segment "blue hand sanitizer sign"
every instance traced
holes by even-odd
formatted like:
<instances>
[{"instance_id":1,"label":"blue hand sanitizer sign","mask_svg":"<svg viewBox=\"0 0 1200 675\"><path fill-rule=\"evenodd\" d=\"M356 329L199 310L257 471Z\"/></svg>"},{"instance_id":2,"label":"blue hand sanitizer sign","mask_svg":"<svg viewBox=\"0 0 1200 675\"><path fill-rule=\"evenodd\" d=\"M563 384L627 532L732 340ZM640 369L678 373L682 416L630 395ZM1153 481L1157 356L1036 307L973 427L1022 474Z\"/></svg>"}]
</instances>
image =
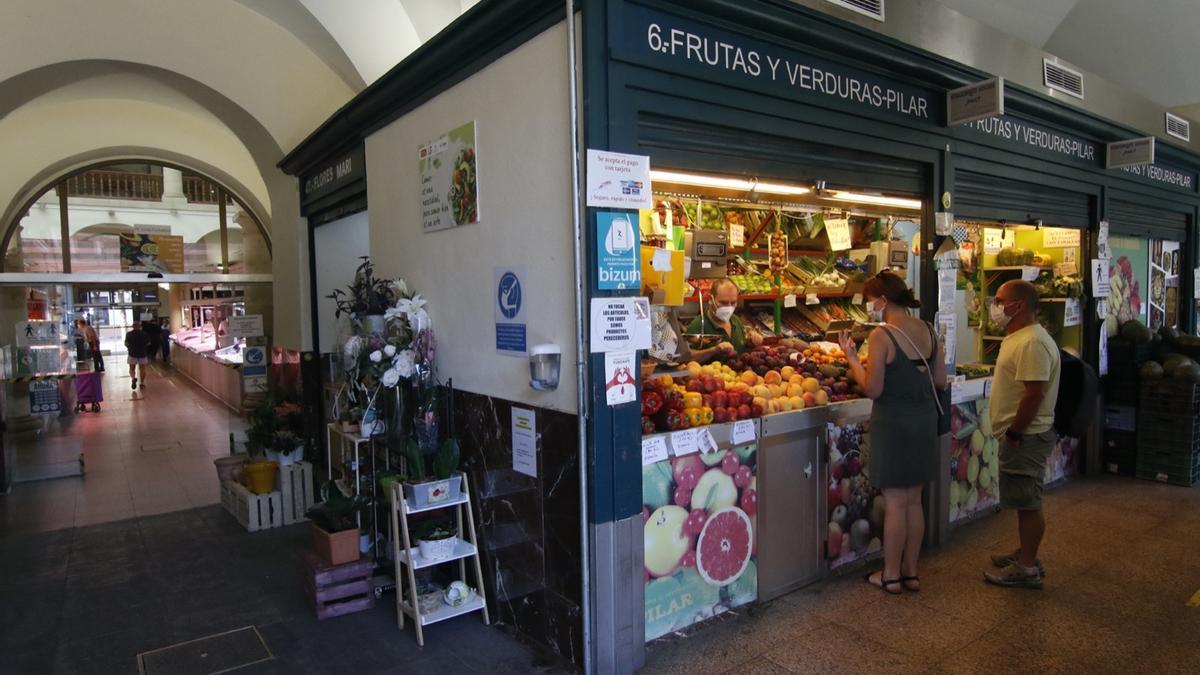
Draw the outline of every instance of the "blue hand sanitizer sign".
<instances>
[{"instance_id":1,"label":"blue hand sanitizer sign","mask_svg":"<svg viewBox=\"0 0 1200 675\"><path fill-rule=\"evenodd\" d=\"M599 212L597 216L597 254L598 288L605 290L622 290L627 289L640 290L640 243L636 219L638 215L621 212Z\"/></svg>"},{"instance_id":2,"label":"blue hand sanitizer sign","mask_svg":"<svg viewBox=\"0 0 1200 675\"><path fill-rule=\"evenodd\" d=\"M496 349L499 353L513 355L524 355L527 350L527 325L524 308L527 304L524 298L524 287L522 281L524 274L524 268L494 268L495 286L494 310Z\"/></svg>"}]
</instances>

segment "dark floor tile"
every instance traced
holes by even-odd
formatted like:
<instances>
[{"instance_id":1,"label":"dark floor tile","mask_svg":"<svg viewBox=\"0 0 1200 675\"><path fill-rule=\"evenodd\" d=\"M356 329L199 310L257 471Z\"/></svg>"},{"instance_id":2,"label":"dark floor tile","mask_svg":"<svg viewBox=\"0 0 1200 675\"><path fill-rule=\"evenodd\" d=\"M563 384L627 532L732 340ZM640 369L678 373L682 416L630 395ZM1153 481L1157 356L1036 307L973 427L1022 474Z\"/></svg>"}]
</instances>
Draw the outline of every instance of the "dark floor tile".
<instances>
[{"instance_id":1,"label":"dark floor tile","mask_svg":"<svg viewBox=\"0 0 1200 675\"><path fill-rule=\"evenodd\" d=\"M0 675L21 675L37 673L52 673L55 661L55 646L51 641L26 648L7 650L0 662Z\"/></svg>"},{"instance_id":2,"label":"dark floor tile","mask_svg":"<svg viewBox=\"0 0 1200 675\"><path fill-rule=\"evenodd\" d=\"M56 651L53 670L56 675L84 674L89 675L100 673L109 674L138 673L136 654L166 646L169 642L156 625L145 625L138 628L73 642L60 642Z\"/></svg>"}]
</instances>

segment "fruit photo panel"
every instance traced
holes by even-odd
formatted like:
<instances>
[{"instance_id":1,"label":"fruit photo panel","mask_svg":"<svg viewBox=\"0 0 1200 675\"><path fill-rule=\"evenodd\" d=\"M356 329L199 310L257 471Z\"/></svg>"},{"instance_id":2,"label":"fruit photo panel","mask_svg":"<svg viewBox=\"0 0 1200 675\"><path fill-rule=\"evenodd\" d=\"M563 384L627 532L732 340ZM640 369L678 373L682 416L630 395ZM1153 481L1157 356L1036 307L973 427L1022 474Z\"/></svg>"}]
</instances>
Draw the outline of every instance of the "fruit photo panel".
<instances>
[{"instance_id":1,"label":"fruit photo panel","mask_svg":"<svg viewBox=\"0 0 1200 675\"><path fill-rule=\"evenodd\" d=\"M951 407L951 457L949 467L949 522L954 523L997 508L999 504L999 440L992 435L988 399L958 403Z\"/></svg>"},{"instance_id":2,"label":"fruit photo panel","mask_svg":"<svg viewBox=\"0 0 1200 675\"><path fill-rule=\"evenodd\" d=\"M869 481L869 415L838 420L827 424L827 440L829 451L828 509L829 515L825 555L832 570L879 554L882 549L884 502L882 495Z\"/></svg>"},{"instance_id":3,"label":"fruit photo panel","mask_svg":"<svg viewBox=\"0 0 1200 675\"><path fill-rule=\"evenodd\" d=\"M756 490L757 442L730 447L726 445L713 452L675 456L643 466L643 521L644 531L645 637L648 641L682 629L757 599Z\"/></svg>"}]
</instances>

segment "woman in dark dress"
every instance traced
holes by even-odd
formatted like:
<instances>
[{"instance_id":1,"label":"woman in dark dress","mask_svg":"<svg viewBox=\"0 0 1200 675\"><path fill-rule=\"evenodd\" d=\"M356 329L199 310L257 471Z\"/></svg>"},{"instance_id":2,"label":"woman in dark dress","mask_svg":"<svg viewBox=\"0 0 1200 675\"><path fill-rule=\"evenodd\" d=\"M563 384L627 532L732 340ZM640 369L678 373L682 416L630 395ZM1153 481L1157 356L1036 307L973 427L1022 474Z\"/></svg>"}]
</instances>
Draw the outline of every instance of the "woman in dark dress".
<instances>
[{"instance_id":1,"label":"woman in dark dress","mask_svg":"<svg viewBox=\"0 0 1200 675\"><path fill-rule=\"evenodd\" d=\"M921 306L902 278L885 270L867 282L863 291L872 320L879 325L868 337L869 365L864 367L848 334L843 331L840 341L855 379L862 384L865 395L874 400L871 417L870 481L883 492L886 507L883 540L885 569L868 575L868 582L891 594L900 594L902 586L912 591L920 590L917 567L925 527L922 500L923 487L938 477L937 402L933 388L945 388L947 377L944 352L930 324L910 316L910 310Z\"/></svg>"}]
</instances>

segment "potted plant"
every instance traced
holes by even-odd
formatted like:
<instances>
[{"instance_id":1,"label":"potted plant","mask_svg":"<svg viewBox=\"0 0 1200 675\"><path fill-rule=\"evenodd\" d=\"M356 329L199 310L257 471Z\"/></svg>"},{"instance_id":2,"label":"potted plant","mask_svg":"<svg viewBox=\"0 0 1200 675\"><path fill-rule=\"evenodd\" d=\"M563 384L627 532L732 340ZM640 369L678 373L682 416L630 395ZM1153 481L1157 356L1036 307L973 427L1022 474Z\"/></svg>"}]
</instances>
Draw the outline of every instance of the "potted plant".
<instances>
[{"instance_id":1,"label":"potted plant","mask_svg":"<svg viewBox=\"0 0 1200 675\"><path fill-rule=\"evenodd\" d=\"M297 403L281 399L272 399L267 400L248 414L250 424L247 430L247 440L253 454L277 463L281 466L287 466L303 460L305 445L305 419L302 407Z\"/></svg>"},{"instance_id":2,"label":"potted plant","mask_svg":"<svg viewBox=\"0 0 1200 675\"><path fill-rule=\"evenodd\" d=\"M354 407L346 411L342 411L338 416L339 428L343 433L352 434L358 433L360 428L359 424L362 414L360 408Z\"/></svg>"},{"instance_id":3,"label":"potted plant","mask_svg":"<svg viewBox=\"0 0 1200 675\"><path fill-rule=\"evenodd\" d=\"M457 530L453 522L447 518L441 519L433 518L419 521L413 525L413 535L417 543L421 557L428 561L440 560L449 557L453 554L459 540L457 536Z\"/></svg>"},{"instance_id":4,"label":"potted plant","mask_svg":"<svg viewBox=\"0 0 1200 675\"><path fill-rule=\"evenodd\" d=\"M405 451L409 480L404 482L405 497L417 508L440 503L458 500L462 493L462 473L457 470L460 460L461 452L457 438L448 438L440 444L428 462L418 443L410 438Z\"/></svg>"},{"instance_id":5,"label":"potted plant","mask_svg":"<svg viewBox=\"0 0 1200 675\"><path fill-rule=\"evenodd\" d=\"M370 504L369 499L366 495L348 496L331 480L322 486L323 501L308 510L306 515L312 523L311 529L314 547L318 554L332 565L339 565L358 560L360 555L359 532L356 515Z\"/></svg>"},{"instance_id":6,"label":"potted plant","mask_svg":"<svg viewBox=\"0 0 1200 675\"><path fill-rule=\"evenodd\" d=\"M362 256L353 281L347 289L336 289L326 297L335 301L335 317L339 318L345 313L363 333L380 333L384 331L386 322L384 316L387 311L394 303L398 295L397 288L392 280L375 276L374 266L369 256Z\"/></svg>"}]
</instances>

